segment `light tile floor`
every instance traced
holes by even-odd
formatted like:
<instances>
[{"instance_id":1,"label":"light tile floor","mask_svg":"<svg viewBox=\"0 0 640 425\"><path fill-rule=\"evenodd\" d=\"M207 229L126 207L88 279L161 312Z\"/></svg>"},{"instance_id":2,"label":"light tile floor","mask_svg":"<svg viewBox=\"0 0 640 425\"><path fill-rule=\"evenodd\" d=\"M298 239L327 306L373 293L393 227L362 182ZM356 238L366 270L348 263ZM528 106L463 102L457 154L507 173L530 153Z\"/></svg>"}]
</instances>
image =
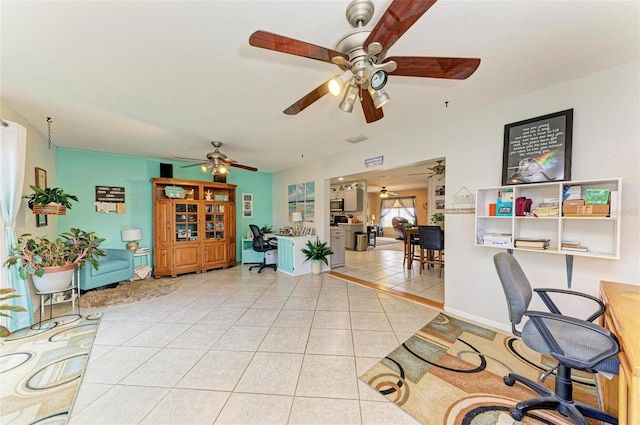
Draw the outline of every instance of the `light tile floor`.
<instances>
[{"instance_id":1,"label":"light tile floor","mask_svg":"<svg viewBox=\"0 0 640 425\"><path fill-rule=\"evenodd\" d=\"M359 380L359 376L437 315L437 310L325 274L292 277L268 270L258 274L244 265L229 269L178 277L179 287L172 293L156 299L107 308L85 309L82 313L103 312L103 317L71 417L70 424L336 424L417 424L414 419Z\"/></svg>"},{"instance_id":2,"label":"light tile floor","mask_svg":"<svg viewBox=\"0 0 640 425\"><path fill-rule=\"evenodd\" d=\"M392 289L444 304L444 269L441 277L438 277L439 272L437 268L425 269L421 274L418 261L412 262L412 267L408 269L403 264L403 241L398 241L394 244L374 247L370 247L365 251L346 251L345 260L346 266L333 269L335 272L354 277L388 287ZM392 241L391 237L383 239Z\"/></svg>"}]
</instances>

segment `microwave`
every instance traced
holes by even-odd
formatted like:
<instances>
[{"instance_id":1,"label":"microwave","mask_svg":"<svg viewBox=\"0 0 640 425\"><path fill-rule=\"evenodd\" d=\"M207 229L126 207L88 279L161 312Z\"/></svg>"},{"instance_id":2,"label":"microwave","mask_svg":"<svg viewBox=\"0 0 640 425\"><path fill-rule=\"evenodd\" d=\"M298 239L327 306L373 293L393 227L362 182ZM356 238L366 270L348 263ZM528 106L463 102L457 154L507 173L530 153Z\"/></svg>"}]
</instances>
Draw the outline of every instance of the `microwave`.
<instances>
[{"instance_id":1,"label":"microwave","mask_svg":"<svg viewBox=\"0 0 640 425\"><path fill-rule=\"evenodd\" d=\"M343 211L344 204L344 200L340 198L330 199L330 211Z\"/></svg>"}]
</instances>

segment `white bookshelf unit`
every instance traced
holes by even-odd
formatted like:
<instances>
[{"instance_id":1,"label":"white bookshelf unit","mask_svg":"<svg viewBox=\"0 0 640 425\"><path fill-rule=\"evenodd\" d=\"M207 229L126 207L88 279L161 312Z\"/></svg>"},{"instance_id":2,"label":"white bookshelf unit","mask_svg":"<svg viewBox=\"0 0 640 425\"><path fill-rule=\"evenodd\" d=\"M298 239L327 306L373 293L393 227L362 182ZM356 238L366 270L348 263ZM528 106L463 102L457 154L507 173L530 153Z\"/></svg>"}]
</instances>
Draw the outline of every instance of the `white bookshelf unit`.
<instances>
[{"instance_id":1,"label":"white bookshelf unit","mask_svg":"<svg viewBox=\"0 0 640 425\"><path fill-rule=\"evenodd\" d=\"M574 255L611 259L620 259L620 217L622 193L622 178L611 179L553 182L481 188L476 190L475 245L502 249L535 251L545 253L566 255L568 271ZM580 186L583 198L587 189L608 189L610 193L609 213L600 215L595 214L569 215L563 214L562 205L564 189L568 186ZM525 197L533 200L532 208L536 208L545 198L557 198L559 202L559 214L552 216L516 216L515 205L517 197ZM489 204L496 203L499 191L513 190L513 206L510 216L497 216L489 215ZM519 238L549 239L549 248L542 250L537 250L514 247L514 241ZM562 250L561 241L578 241L589 250L585 252ZM504 244L500 245L483 242L486 234L495 234L504 235Z\"/></svg>"}]
</instances>

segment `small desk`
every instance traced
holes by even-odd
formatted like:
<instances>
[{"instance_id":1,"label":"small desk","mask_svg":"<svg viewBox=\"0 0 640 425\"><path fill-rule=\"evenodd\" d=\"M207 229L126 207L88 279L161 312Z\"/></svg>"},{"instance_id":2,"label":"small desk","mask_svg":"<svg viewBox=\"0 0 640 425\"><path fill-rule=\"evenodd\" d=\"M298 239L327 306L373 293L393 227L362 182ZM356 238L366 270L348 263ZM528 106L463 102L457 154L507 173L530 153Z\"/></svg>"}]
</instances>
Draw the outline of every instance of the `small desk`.
<instances>
[{"instance_id":1,"label":"small desk","mask_svg":"<svg viewBox=\"0 0 640 425\"><path fill-rule=\"evenodd\" d=\"M640 308L640 286L604 281L600 281L600 296L606 307L603 325L618 337L620 344L620 368L617 388L613 381L609 382L598 376L599 387L605 410L615 413L616 406L619 424L639 425L640 421L640 316L638 312ZM617 407L615 402L617 397Z\"/></svg>"}]
</instances>

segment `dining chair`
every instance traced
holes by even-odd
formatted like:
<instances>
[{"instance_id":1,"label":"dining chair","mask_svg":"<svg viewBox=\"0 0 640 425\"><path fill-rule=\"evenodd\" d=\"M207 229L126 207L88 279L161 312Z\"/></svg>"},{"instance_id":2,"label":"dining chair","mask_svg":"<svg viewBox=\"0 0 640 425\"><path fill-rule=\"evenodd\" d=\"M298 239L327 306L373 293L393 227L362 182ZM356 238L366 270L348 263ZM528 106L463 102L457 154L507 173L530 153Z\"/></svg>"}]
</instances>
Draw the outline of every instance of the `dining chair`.
<instances>
[{"instance_id":1,"label":"dining chair","mask_svg":"<svg viewBox=\"0 0 640 425\"><path fill-rule=\"evenodd\" d=\"M444 235L440 226L419 226L419 241L418 241L420 249L420 273L422 273L425 264L427 264L427 269L437 265L439 268L439 272L438 277L441 277L444 264Z\"/></svg>"},{"instance_id":2,"label":"dining chair","mask_svg":"<svg viewBox=\"0 0 640 425\"><path fill-rule=\"evenodd\" d=\"M416 247L419 247L419 240L418 229L410 225L406 225L402 227L404 243L404 250L403 267L406 263L408 269L412 268L413 261L420 261L420 256L416 252Z\"/></svg>"}]
</instances>

